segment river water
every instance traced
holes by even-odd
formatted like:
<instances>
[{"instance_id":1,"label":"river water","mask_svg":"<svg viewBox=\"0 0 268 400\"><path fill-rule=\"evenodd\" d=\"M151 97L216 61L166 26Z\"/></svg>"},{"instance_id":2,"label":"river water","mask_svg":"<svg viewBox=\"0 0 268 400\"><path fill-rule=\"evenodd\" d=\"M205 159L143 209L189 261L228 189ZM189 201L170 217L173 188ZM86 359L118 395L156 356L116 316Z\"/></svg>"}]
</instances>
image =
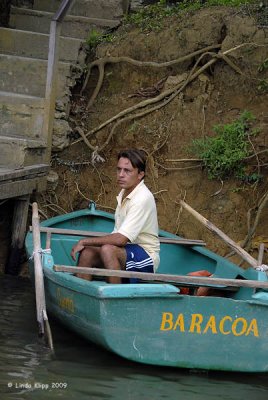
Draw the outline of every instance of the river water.
<instances>
[{"instance_id":1,"label":"river water","mask_svg":"<svg viewBox=\"0 0 268 400\"><path fill-rule=\"evenodd\" d=\"M87 342L68 331L55 321L50 321L55 349L55 355L51 354L37 334L37 324L35 318L35 304L33 288L30 282L26 279L14 277L2 276L0 280L0 400L42 399L113 400L156 400L160 399L203 400L268 400L268 375L193 371L169 368L155 367L133 363L118 357ZM253 358L255 349L249 349Z\"/></svg>"}]
</instances>

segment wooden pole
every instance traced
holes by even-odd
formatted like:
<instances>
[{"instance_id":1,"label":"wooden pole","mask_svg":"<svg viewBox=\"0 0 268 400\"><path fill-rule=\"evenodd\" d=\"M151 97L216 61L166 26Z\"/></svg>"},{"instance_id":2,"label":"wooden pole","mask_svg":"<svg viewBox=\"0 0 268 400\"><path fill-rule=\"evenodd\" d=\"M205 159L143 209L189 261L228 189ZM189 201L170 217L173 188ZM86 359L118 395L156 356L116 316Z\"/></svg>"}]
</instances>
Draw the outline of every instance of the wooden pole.
<instances>
[{"instance_id":1,"label":"wooden pole","mask_svg":"<svg viewBox=\"0 0 268 400\"><path fill-rule=\"evenodd\" d=\"M52 234L52 233L56 234L71 235L75 236L94 237L99 237L104 236L110 234L107 232L89 231L75 230L58 228L44 227L40 227L40 232L44 232L48 234ZM204 241L196 239L174 238L159 237L160 243L173 244L193 245L198 245L205 246L206 244ZM32 227L29 228L32 229Z\"/></svg>"},{"instance_id":2,"label":"wooden pole","mask_svg":"<svg viewBox=\"0 0 268 400\"><path fill-rule=\"evenodd\" d=\"M264 251L264 243L261 243L259 247L258 262L259 267L261 264L262 266L263 261Z\"/></svg>"},{"instance_id":3,"label":"wooden pole","mask_svg":"<svg viewBox=\"0 0 268 400\"><path fill-rule=\"evenodd\" d=\"M74 266L58 265L54 265L54 271L59 272L63 272L95 275L108 277L109 276L125 278L136 278L147 281L159 281L162 283L179 284L183 286L187 285L194 286L206 286L223 289L229 286L232 287L266 288L268 288L268 281L264 281L240 279L228 279L209 277L203 277L178 275L138 272L133 272L122 270L114 270L95 268L78 267Z\"/></svg>"},{"instance_id":4,"label":"wooden pole","mask_svg":"<svg viewBox=\"0 0 268 400\"><path fill-rule=\"evenodd\" d=\"M211 231L216 234L230 247L254 268L256 269L258 266L258 261L256 260L248 253L219 229L208 220L183 201L181 200L180 202L183 208L187 210L189 212L200 222L204 225Z\"/></svg>"},{"instance_id":5,"label":"wooden pole","mask_svg":"<svg viewBox=\"0 0 268 400\"><path fill-rule=\"evenodd\" d=\"M38 208L37 203L32 203L32 224L33 238L34 250L33 255L34 261L35 283L36 305L37 320L39 327L39 333L42 337L45 333L45 327L49 345L52 351L54 350L52 338L47 315L46 311L46 307L44 286L43 273L41 255L41 247L40 230L39 221Z\"/></svg>"}]
</instances>

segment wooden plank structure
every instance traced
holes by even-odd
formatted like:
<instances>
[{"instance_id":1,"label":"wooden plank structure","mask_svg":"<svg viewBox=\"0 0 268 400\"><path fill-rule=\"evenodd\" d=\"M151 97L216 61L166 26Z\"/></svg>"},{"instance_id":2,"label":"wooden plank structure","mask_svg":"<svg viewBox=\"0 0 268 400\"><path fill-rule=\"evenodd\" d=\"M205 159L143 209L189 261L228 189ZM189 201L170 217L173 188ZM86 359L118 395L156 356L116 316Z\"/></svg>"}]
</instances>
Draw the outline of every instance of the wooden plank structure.
<instances>
[{"instance_id":1,"label":"wooden plank structure","mask_svg":"<svg viewBox=\"0 0 268 400\"><path fill-rule=\"evenodd\" d=\"M50 167L45 164L41 165L33 165L18 169L13 169L0 168L0 199L14 199L12 227L11 240L11 244L7 261L5 267L5 273L13 275L17 275L20 270L21 260L23 252L24 240L26 233L28 213L31 193L37 192L45 190L46 186L46 176Z\"/></svg>"},{"instance_id":2,"label":"wooden plank structure","mask_svg":"<svg viewBox=\"0 0 268 400\"><path fill-rule=\"evenodd\" d=\"M49 170L49 164L40 164L36 165L26 166L22 168L0 168L0 200L5 199L13 198L30 194L36 191L43 191L46 187L46 176Z\"/></svg>"}]
</instances>

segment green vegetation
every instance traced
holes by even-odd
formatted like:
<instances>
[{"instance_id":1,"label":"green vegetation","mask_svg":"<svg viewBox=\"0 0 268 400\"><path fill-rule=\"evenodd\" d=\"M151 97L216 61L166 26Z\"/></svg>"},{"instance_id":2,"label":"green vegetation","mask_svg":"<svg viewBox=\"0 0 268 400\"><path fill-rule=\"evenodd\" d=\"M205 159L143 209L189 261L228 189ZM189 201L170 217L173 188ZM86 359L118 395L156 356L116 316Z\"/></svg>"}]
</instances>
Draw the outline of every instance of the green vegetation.
<instances>
[{"instance_id":1,"label":"green vegetation","mask_svg":"<svg viewBox=\"0 0 268 400\"><path fill-rule=\"evenodd\" d=\"M100 44L103 43L109 43L113 41L115 37L113 34L109 33L101 33L93 29L94 30L90 31L88 38L86 39L86 43L89 48L93 50L94 49Z\"/></svg>"},{"instance_id":2,"label":"green vegetation","mask_svg":"<svg viewBox=\"0 0 268 400\"><path fill-rule=\"evenodd\" d=\"M163 22L165 18L174 15L180 15L184 11L190 11L197 10L204 7L217 6L229 6L238 7L247 4L251 4L256 2L256 0L207 0L203 1L197 0L179 0L172 4L166 0L161 0L154 4L143 7L138 11L134 13L132 13L125 17L124 22L126 24L132 24L138 27L143 31L157 31L161 30L163 26Z\"/></svg>"},{"instance_id":3,"label":"green vegetation","mask_svg":"<svg viewBox=\"0 0 268 400\"><path fill-rule=\"evenodd\" d=\"M209 179L217 178L222 179L232 176L247 182L252 183L262 179L258 174L247 175L245 172L245 160L250 154L250 148L249 137L257 133L257 131L252 129L250 123L254 120L254 116L249 112L245 111L239 118L232 123L223 125L217 125L213 127L213 129L217 136L197 139L193 141L193 150L202 160L208 172Z\"/></svg>"},{"instance_id":4,"label":"green vegetation","mask_svg":"<svg viewBox=\"0 0 268 400\"><path fill-rule=\"evenodd\" d=\"M130 14L125 17L124 22L126 24L132 24L138 27L143 31L154 31L161 30L163 21L165 17L179 13L178 12L177 5L173 7L168 7L166 0L162 0L154 4L143 7L138 11Z\"/></svg>"},{"instance_id":5,"label":"green vegetation","mask_svg":"<svg viewBox=\"0 0 268 400\"><path fill-rule=\"evenodd\" d=\"M261 64L258 68L258 72L260 72L260 73L268 70L268 58L266 58Z\"/></svg>"},{"instance_id":6,"label":"green vegetation","mask_svg":"<svg viewBox=\"0 0 268 400\"><path fill-rule=\"evenodd\" d=\"M259 92L262 94L264 94L268 93L268 81L264 79L260 80L260 81L257 87Z\"/></svg>"}]
</instances>

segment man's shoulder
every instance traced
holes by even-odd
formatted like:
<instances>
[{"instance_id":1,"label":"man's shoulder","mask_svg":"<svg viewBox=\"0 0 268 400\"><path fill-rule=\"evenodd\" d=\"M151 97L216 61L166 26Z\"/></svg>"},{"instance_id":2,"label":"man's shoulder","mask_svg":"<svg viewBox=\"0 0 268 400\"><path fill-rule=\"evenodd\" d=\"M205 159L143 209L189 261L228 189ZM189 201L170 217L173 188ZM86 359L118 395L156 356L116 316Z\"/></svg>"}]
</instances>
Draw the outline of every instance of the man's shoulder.
<instances>
[{"instance_id":1,"label":"man's shoulder","mask_svg":"<svg viewBox=\"0 0 268 400\"><path fill-rule=\"evenodd\" d=\"M134 203L138 202L140 204L144 204L149 202L153 202L155 201L154 197L152 193L149 189L144 183L143 185L141 185L135 193L135 194L132 199Z\"/></svg>"},{"instance_id":2,"label":"man's shoulder","mask_svg":"<svg viewBox=\"0 0 268 400\"><path fill-rule=\"evenodd\" d=\"M150 190L142 180L141 184L138 185L136 193L140 195L140 193L143 193L148 196L153 196L152 192Z\"/></svg>"}]
</instances>

